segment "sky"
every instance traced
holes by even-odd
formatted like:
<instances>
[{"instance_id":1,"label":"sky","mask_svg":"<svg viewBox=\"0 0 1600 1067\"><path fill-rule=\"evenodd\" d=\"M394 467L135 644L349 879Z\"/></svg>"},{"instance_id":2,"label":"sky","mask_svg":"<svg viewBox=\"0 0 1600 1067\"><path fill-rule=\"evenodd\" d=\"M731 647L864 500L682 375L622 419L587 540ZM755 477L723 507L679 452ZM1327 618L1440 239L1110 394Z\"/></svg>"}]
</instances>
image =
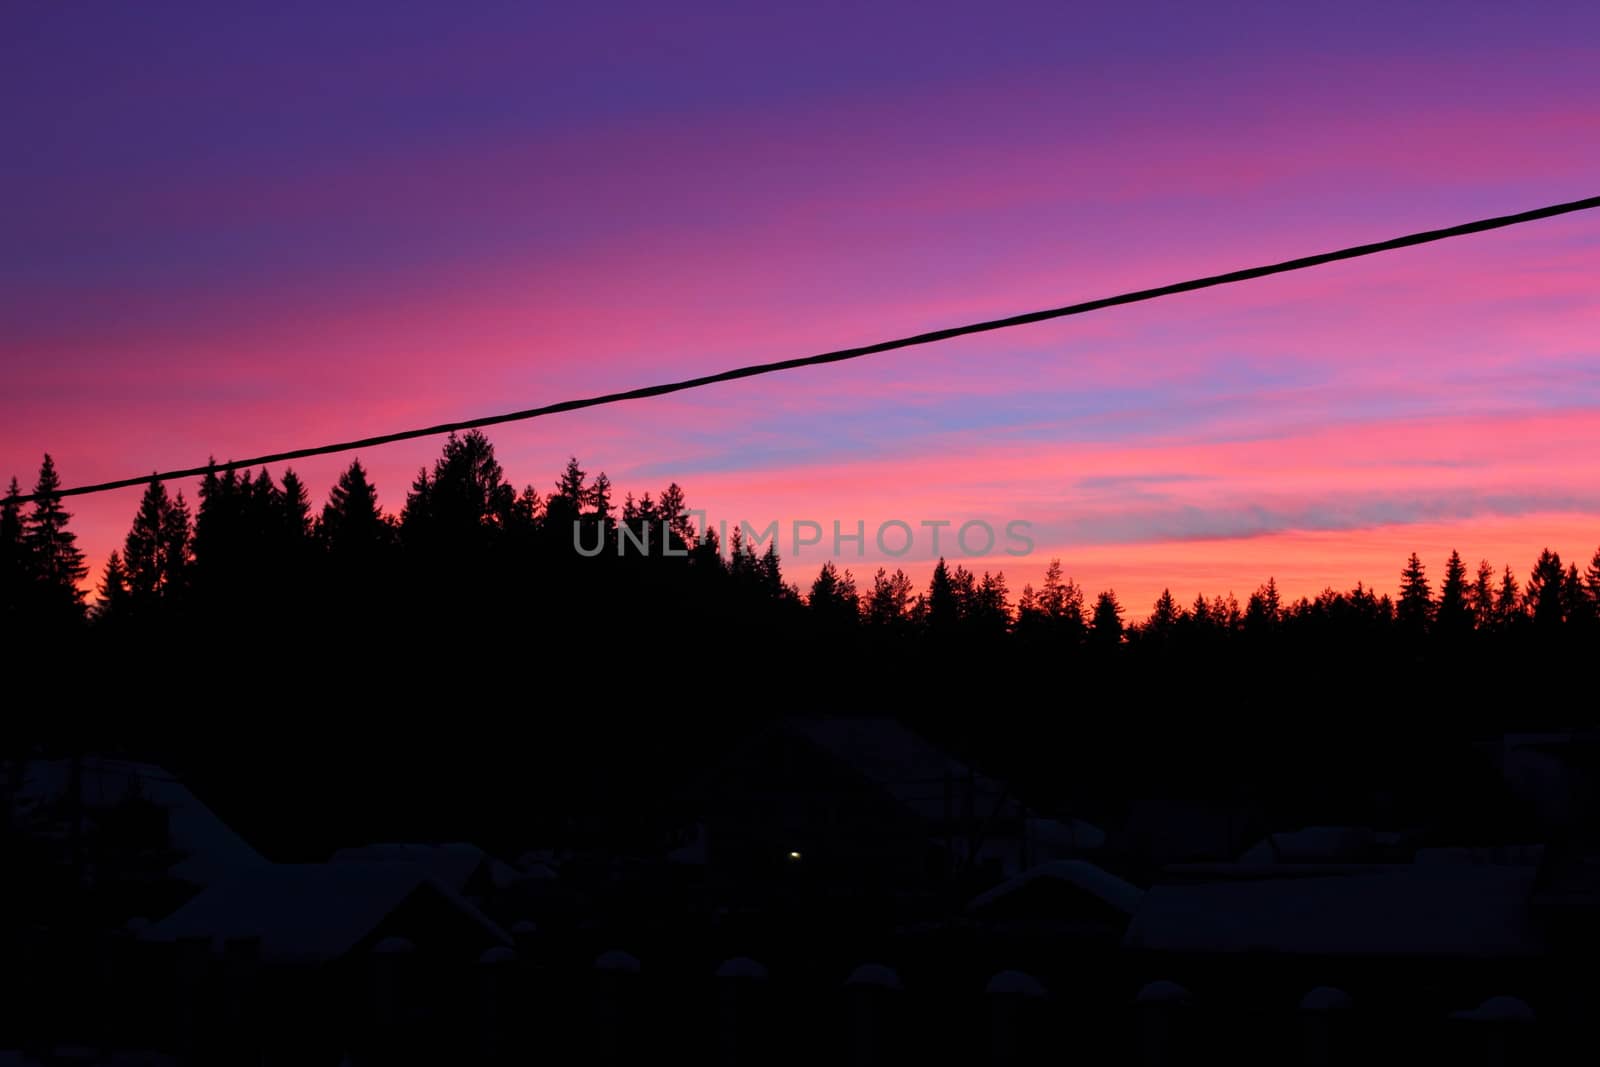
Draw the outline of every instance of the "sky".
<instances>
[{"instance_id":1,"label":"sky","mask_svg":"<svg viewBox=\"0 0 1600 1067\"><path fill-rule=\"evenodd\" d=\"M872 4L178 3L74 5L15 0L0 11L0 474L31 486L44 451L73 485L535 406L1112 294L1600 194L1600 7L1591 4L1375 3ZM832 523L867 534L834 557L864 580L880 565L925 579L936 550L976 571L1003 570L1016 593L1054 558L1091 594L1110 587L1135 618L1168 586L1178 598L1251 591L1271 576L1289 597L1362 583L1392 592L1412 550L1438 575L1450 549L1526 574L1542 547L1587 562L1600 539L1600 212L1589 212L1263 280L857 360L491 429L508 477L547 492L569 455L635 494L677 482L714 523L780 526L787 575L805 586L831 550ZM139 499L134 489L72 499L73 525L96 573L124 536ZM442 442L426 439L360 453L390 510ZM297 464L319 501L350 456ZM874 532L897 520L913 530L903 555L879 549ZM796 519L821 525L824 543L793 552ZM1032 551L1008 556L1010 522L1024 523Z\"/></svg>"}]
</instances>

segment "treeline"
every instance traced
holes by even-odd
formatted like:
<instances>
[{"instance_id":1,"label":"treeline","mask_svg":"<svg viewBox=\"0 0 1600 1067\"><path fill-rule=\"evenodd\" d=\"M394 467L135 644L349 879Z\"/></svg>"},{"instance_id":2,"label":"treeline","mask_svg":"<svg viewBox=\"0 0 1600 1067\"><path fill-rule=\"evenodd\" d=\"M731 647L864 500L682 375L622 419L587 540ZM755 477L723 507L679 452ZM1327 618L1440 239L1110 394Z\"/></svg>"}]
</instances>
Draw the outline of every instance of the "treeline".
<instances>
[{"instance_id":1,"label":"treeline","mask_svg":"<svg viewBox=\"0 0 1600 1067\"><path fill-rule=\"evenodd\" d=\"M1014 601L1004 575L939 561L924 590L902 572L879 568L866 584L829 560L803 591L783 575L774 538L760 554L733 529L728 546L691 524L681 486L617 500L605 473L590 478L572 458L547 494L507 482L488 438L476 431L450 437L432 469L420 469L397 515L388 515L359 460L348 466L319 510L295 472L207 472L194 505L161 482L150 482L123 543L104 566L93 599L81 591L85 567L61 499L54 461L46 455L26 513L16 477L0 507L0 610L14 627L38 631L85 625L107 630L256 619L291 621L332 609L345 620L411 605L422 609L506 605L533 591L544 603L526 603L525 615L562 614L586 602L631 621L670 585L683 597L660 608L683 609L690 598L785 619L831 638L875 635L893 640L1004 640L1056 649L1178 648L1234 641L1343 637L1412 646L1502 635L1592 635L1600 624L1600 549L1582 570L1546 549L1522 583L1513 569L1483 560L1471 572L1457 551L1447 559L1437 589L1414 552L1402 570L1398 598L1358 586L1286 602L1271 578L1240 605L1232 593L1181 604L1164 591L1142 622L1130 622L1113 589L1091 597L1052 560L1038 589L1027 584Z\"/></svg>"},{"instance_id":2,"label":"treeline","mask_svg":"<svg viewBox=\"0 0 1600 1067\"><path fill-rule=\"evenodd\" d=\"M1003 572L978 572L940 560L926 588L916 588L903 571L880 568L865 581L828 561L804 589L784 577L773 538L759 554L735 528L724 546L713 529L695 530L680 486L618 500L606 474L590 475L571 459L547 493L508 482L487 437L477 432L450 436L435 464L418 472L396 515L386 512L359 459L345 470L319 509L296 473L210 471L193 502L153 480L144 493L122 546L106 563L92 598L80 591L85 571L49 455L41 467L32 506L24 511L16 478L0 510L0 607L13 638L34 639L80 630L146 648L183 636L198 642L252 639L435 642L466 631L483 646L570 655L582 647L656 658L707 656L745 641L789 641L809 653L993 650L1080 660L1211 659L1228 652L1315 653L1350 651L1410 657L1489 647L1593 647L1600 636L1600 550L1582 571L1547 549L1521 582L1511 566L1468 565L1452 552L1436 586L1415 554L1404 565L1397 599L1362 586L1286 601L1271 578L1241 603L1231 594L1180 604L1166 591L1136 624L1110 589L1091 597L1052 561L1038 589L1027 585L1014 599Z\"/></svg>"}]
</instances>

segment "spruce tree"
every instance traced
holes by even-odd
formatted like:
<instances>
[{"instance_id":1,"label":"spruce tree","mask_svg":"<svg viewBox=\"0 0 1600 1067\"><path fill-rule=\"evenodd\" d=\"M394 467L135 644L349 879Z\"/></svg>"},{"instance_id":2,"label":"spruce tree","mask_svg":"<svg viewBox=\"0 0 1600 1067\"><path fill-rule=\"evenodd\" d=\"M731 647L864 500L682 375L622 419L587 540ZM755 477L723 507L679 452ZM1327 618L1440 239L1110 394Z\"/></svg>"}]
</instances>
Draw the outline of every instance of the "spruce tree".
<instances>
[{"instance_id":1,"label":"spruce tree","mask_svg":"<svg viewBox=\"0 0 1600 1067\"><path fill-rule=\"evenodd\" d=\"M594 520L602 529L609 541L614 528L614 517L611 481L602 470L596 476L588 490L588 498L589 510Z\"/></svg>"},{"instance_id":2,"label":"spruce tree","mask_svg":"<svg viewBox=\"0 0 1600 1067\"><path fill-rule=\"evenodd\" d=\"M1099 594L1090 625L1090 639L1094 644L1104 647L1112 647L1120 644L1123 636L1123 611L1113 590L1108 590Z\"/></svg>"},{"instance_id":3,"label":"spruce tree","mask_svg":"<svg viewBox=\"0 0 1600 1067\"><path fill-rule=\"evenodd\" d=\"M312 526L310 497L302 481L292 469L286 469L281 481L281 488L278 501L282 537L286 546L293 552L301 550L311 537Z\"/></svg>"},{"instance_id":4,"label":"spruce tree","mask_svg":"<svg viewBox=\"0 0 1600 1067\"><path fill-rule=\"evenodd\" d=\"M165 484L152 478L141 498L140 505L124 542L123 555L130 605L137 611L147 610L160 598L163 582L162 530L170 502Z\"/></svg>"},{"instance_id":5,"label":"spruce tree","mask_svg":"<svg viewBox=\"0 0 1600 1067\"><path fill-rule=\"evenodd\" d=\"M768 597L774 601L786 598L788 590L783 581L777 549L777 539L775 535L760 558L758 572L762 588Z\"/></svg>"},{"instance_id":6,"label":"spruce tree","mask_svg":"<svg viewBox=\"0 0 1600 1067\"><path fill-rule=\"evenodd\" d=\"M1008 586L1003 572L985 572L977 584L973 599L975 625L977 632L993 637L1004 635L1010 628L1012 620Z\"/></svg>"},{"instance_id":7,"label":"spruce tree","mask_svg":"<svg viewBox=\"0 0 1600 1067\"><path fill-rule=\"evenodd\" d=\"M32 594L36 599L41 618L48 623L73 623L83 619L84 595L78 584L88 574L82 553L76 544L76 536L68 527L71 517L55 494L61 486L51 455L45 454L34 491L36 498L33 509L24 526L24 545L32 580Z\"/></svg>"},{"instance_id":8,"label":"spruce tree","mask_svg":"<svg viewBox=\"0 0 1600 1067\"><path fill-rule=\"evenodd\" d=\"M913 595L913 588L910 579L899 569L891 576L881 566L875 574L867 610L867 620L873 627L886 630L897 629L906 622Z\"/></svg>"},{"instance_id":9,"label":"spruce tree","mask_svg":"<svg viewBox=\"0 0 1600 1067\"><path fill-rule=\"evenodd\" d=\"M1492 626L1495 615L1494 569L1487 559L1480 561L1474 583L1470 590L1470 609L1474 626L1480 630L1487 630Z\"/></svg>"},{"instance_id":10,"label":"spruce tree","mask_svg":"<svg viewBox=\"0 0 1600 1067\"><path fill-rule=\"evenodd\" d=\"M675 481L662 491L658 503L658 514L676 539L675 550L680 550L692 543L694 536L691 518L686 514L687 506L684 491Z\"/></svg>"},{"instance_id":11,"label":"spruce tree","mask_svg":"<svg viewBox=\"0 0 1600 1067\"><path fill-rule=\"evenodd\" d=\"M977 597L977 576L963 565L958 564L950 575L951 589L956 607L955 616L958 621L965 622L974 617Z\"/></svg>"},{"instance_id":12,"label":"spruce tree","mask_svg":"<svg viewBox=\"0 0 1600 1067\"><path fill-rule=\"evenodd\" d=\"M1282 609L1280 597L1273 577L1267 583L1259 588L1247 599L1243 620L1243 627L1246 634L1257 638L1276 632L1282 620Z\"/></svg>"},{"instance_id":13,"label":"spruce tree","mask_svg":"<svg viewBox=\"0 0 1600 1067\"><path fill-rule=\"evenodd\" d=\"M957 595L953 585L951 570L942 556L938 561L931 576L927 596L927 624L931 634L946 636L953 631L959 620L959 609Z\"/></svg>"},{"instance_id":14,"label":"spruce tree","mask_svg":"<svg viewBox=\"0 0 1600 1067\"><path fill-rule=\"evenodd\" d=\"M1593 613L1600 615L1600 548L1597 549L1584 573L1583 584L1585 593Z\"/></svg>"},{"instance_id":15,"label":"spruce tree","mask_svg":"<svg viewBox=\"0 0 1600 1067\"><path fill-rule=\"evenodd\" d=\"M233 584L235 574L240 568L241 544L244 528L244 510L239 477L235 470L218 473L214 464L203 477L199 491L199 509L195 517L192 549L195 562L195 582L211 590L225 589Z\"/></svg>"},{"instance_id":16,"label":"spruce tree","mask_svg":"<svg viewBox=\"0 0 1600 1067\"><path fill-rule=\"evenodd\" d=\"M433 510L433 482L427 467L422 467L412 482L403 506L399 523L401 537L406 549L413 553L425 550L432 540L434 531Z\"/></svg>"},{"instance_id":17,"label":"spruce tree","mask_svg":"<svg viewBox=\"0 0 1600 1067\"><path fill-rule=\"evenodd\" d=\"M1501 583L1495 599L1494 614L1496 628L1507 629L1515 625L1525 617L1524 601L1516 578L1509 564L1504 567Z\"/></svg>"},{"instance_id":18,"label":"spruce tree","mask_svg":"<svg viewBox=\"0 0 1600 1067\"><path fill-rule=\"evenodd\" d=\"M188 586L192 561L193 526L190 509L180 489L173 497L161 531L163 563L165 571L165 592L169 599L180 598Z\"/></svg>"},{"instance_id":19,"label":"spruce tree","mask_svg":"<svg viewBox=\"0 0 1600 1067\"><path fill-rule=\"evenodd\" d=\"M317 525L318 536L330 554L339 559L367 559L380 550L387 541L389 530L380 509L377 494L359 460L355 460L343 472L330 492Z\"/></svg>"},{"instance_id":20,"label":"spruce tree","mask_svg":"<svg viewBox=\"0 0 1600 1067\"><path fill-rule=\"evenodd\" d=\"M1529 578L1524 598L1533 623L1538 628L1547 632L1559 626L1565 618L1564 590L1566 574L1559 554L1545 548L1537 561Z\"/></svg>"},{"instance_id":21,"label":"spruce tree","mask_svg":"<svg viewBox=\"0 0 1600 1067\"><path fill-rule=\"evenodd\" d=\"M1457 637L1471 629L1473 622L1466 568L1458 551L1453 550L1447 562L1445 574L1440 587L1440 594L1435 617L1438 632L1447 637Z\"/></svg>"},{"instance_id":22,"label":"spruce tree","mask_svg":"<svg viewBox=\"0 0 1600 1067\"><path fill-rule=\"evenodd\" d=\"M1062 618L1066 613L1067 585L1063 577L1063 569L1059 558L1053 558L1047 566L1037 602L1039 610L1047 617L1053 620Z\"/></svg>"},{"instance_id":23,"label":"spruce tree","mask_svg":"<svg viewBox=\"0 0 1600 1067\"><path fill-rule=\"evenodd\" d=\"M808 604L816 621L824 627L836 630L853 626L859 618L859 597L853 577L847 569L842 575L832 561L826 561L821 567L809 593Z\"/></svg>"},{"instance_id":24,"label":"spruce tree","mask_svg":"<svg viewBox=\"0 0 1600 1067\"><path fill-rule=\"evenodd\" d=\"M98 592L96 615L101 620L121 620L127 615L129 600L129 588L128 575L119 552L114 550L108 558Z\"/></svg>"},{"instance_id":25,"label":"spruce tree","mask_svg":"<svg viewBox=\"0 0 1600 1067\"><path fill-rule=\"evenodd\" d=\"M17 479L13 476L5 497L0 503L0 620L15 620L22 614L26 606L32 579L24 533L23 511L19 499L22 494Z\"/></svg>"},{"instance_id":26,"label":"spruce tree","mask_svg":"<svg viewBox=\"0 0 1600 1067\"><path fill-rule=\"evenodd\" d=\"M1594 620L1593 610L1576 563L1571 563L1568 568L1562 587L1562 598L1566 621L1571 626L1587 629Z\"/></svg>"},{"instance_id":27,"label":"spruce tree","mask_svg":"<svg viewBox=\"0 0 1600 1067\"><path fill-rule=\"evenodd\" d=\"M1038 606L1038 597L1030 582L1025 584L1018 600L1016 616L1016 628L1018 633L1035 633L1044 617Z\"/></svg>"},{"instance_id":28,"label":"spruce tree","mask_svg":"<svg viewBox=\"0 0 1600 1067\"><path fill-rule=\"evenodd\" d=\"M1399 600L1395 610L1395 620L1402 629L1413 636L1421 635L1428 629L1432 619L1433 605L1430 585L1425 575L1424 567L1416 553L1412 553L1403 571Z\"/></svg>"},{"instance_id":29,"label":"spruce tree","mask_svg":"<svg viewBox=\"0 0 1600 1067\"><path fill-rule=\"evenodd\" d=\"M1171 639L1177 628L1180 620L1181 610L1177 605L1169 589L1165 589L1154 604L1152 612L1144 627L1146 633L1159 640L1164 641Z\"/></svg>"}]
</instances>

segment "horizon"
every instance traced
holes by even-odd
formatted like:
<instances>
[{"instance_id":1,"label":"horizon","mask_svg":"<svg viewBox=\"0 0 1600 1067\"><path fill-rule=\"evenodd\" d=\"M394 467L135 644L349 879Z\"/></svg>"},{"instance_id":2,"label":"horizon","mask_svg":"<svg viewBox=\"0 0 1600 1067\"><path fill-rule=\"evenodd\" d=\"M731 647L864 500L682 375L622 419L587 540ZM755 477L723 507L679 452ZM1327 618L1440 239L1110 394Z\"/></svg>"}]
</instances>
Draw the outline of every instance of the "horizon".
<instances>
[{"instance_id":1,"label":"horizon","mask_svg":"<svg viewBox=\"0 0 1600 1067\"><path fill-rule=\"evenodd\" d=\"M875 570L904 571L918 594L924 594L937 562L943 558L953 569L960 564L980 578L987 572L1004 574L1013 611L1025 585L1037 588L1052 559L1060 559L1064 578L1079 585L1090 602L1101 592L1114 591L1127 623L1143 623L1162 591L1169 591L1180 608L1192 607L1197 594L1207 599L1235 597L1242 608L1249 595L1273 580L1285 605L1316 597L1327 590L1345 594L1360 585L1378 596L1398 600L1401 572L1413 551L1419 556L1435 592L1449 554L1459 551L1470 578L1482 560L1491 564L1498 577L1507 565L1523 585L1542 551L1549 550L1581 570L1600 553L1575 543L1571 552L1552 539L1541 543L1525 562L1446 541L1460 528L1452 524L1411 523L1369 528L1362 561L1375 575L1392 562L1393 581L1358 579L1345 585L1317 582L1329 544L1342 536L1341 530L1308 530L1270 536L1277 541L1278 559L1284 568L1242 587L1216 588L1173 580L1157 581L1146 599L1134 599L1126 590L1146 588L1133 582L1096 584L1083 579L1064 558L1033 551L1022 557L1006 555L1007 535L1003 520L994 524L995 544L991 553L976 556L958 551L932 552L934 529L927 523L939 523L939 545L959 546L956 529L965 517L928 519L884 518L882 527L857 515L842 521L843 540L849 538L857 521L863 523L866 548L862 557L825 551L834 533L825 527L820 545L791 550L796 536L814 536L794 524L810 521L826 527L831 520L763 515L758 519L710 514L709 526L718 533L722 556L727 557L727 534L736 526L764 535L773 526L785 582L798 586L803 597L825 561L832 561L842 574L848 570L863 593L870 587ZM1166 557L1167 545L1112 544L1078 556L1090 563L1089 574L1160 574L1163 564L1172 575L1210 573L1204 547L1210 540L1225 554L1237 538L1213 538L1187 541L1189 559L1184 566ZM1480 539L1507 552L1521 544L1521 521L1479 524ZM1542 515L1575 542L1595 528L1590 515ZM911 527L913 535L903 556L884 554L874 541L880 527L891 547L905 535L886 530L895 521ZM406 492L390 495L374 480L381 513L398 522ZM612 484L613 504L619 515L625 496L657 495L666 485L651 487ZM173 496L182 493L192 512L198 511L197 479L174 479L166 483ZM706 517L690 486L683 486L697 537L704 535ZM104 568L104 561L79 583L92 605ZM507 474L506 482L518 491L529 484L547 499L555 478L534 484ZM320 515L328 494L307 483L313 517ZM370 472L369 464L358 455L332 458L344 470L357 460ZM290 468L305 482L301 469L291 464L270 470L276 484ZM756 539L758 554L773 538ZM1031 537L1031 531L1011 531L1011 537ZM608 472L585 468L590 477ZM112 492L133 494L133 488Z\"/></svg>"}]
</instances>

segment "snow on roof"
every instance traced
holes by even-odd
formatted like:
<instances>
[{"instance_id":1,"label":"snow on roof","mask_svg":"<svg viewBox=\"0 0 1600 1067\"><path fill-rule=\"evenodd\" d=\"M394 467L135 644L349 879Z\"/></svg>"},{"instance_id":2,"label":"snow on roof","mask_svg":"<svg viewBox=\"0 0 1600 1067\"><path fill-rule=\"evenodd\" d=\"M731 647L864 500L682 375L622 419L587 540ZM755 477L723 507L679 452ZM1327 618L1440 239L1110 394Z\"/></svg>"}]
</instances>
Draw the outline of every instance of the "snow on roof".
<instances>
[{"instance_id":1,"label":"snow on roof","mask_svg":"<svg viewBox=\"0 0 1600 1067\"><path fill-rule=\"evenodd\" d=\"M722 978L747 979L767 979L768 971L766 967L758 962L747 957L736 957L727 960L718 966L715 972L715 977Z\"/></svg>"},{"instance_id":2,"label":"snow on roof","mask_svg":"<svg viewBox=\"0 0 1600 1067\"><path fill-rule=\"evenodd\" d=\"M490 856L484 849L469 843L458 842L442 844L386 843L339 849L330 858L329 863L412 863L457 892L463 891L472 877L487 863L496 888L505 888L517 879L519 873L507 864Z\"/></svg>"},{"instance_id":3,"label":"snow on roof","mask_svg":"<svg viewBox=\"0 0 1600 1067\"><path fill-rule=\"evenodd\" d=\"M1527 911L1534 873L1530 868L1491 866L1402 866L1385 869L1359 868L1350 873L1278 878L1218 878L1194 883L1157 885L1146 893L1125 937L1126 948L1181 952L1237 952L1263 950L1316 955L1379 954L1446 956L1494 956L1534 954L1542 948Z\"/></svg>"},{"instance_id":4,"label":"snow on roof","mask_svg":"<svg viewBox=\"0 0 1600 1067\"><path fill-rule=\"evenodd\" d=\"M1000 785L985 776L974 774L968 767L891 717L821 717L791 716L783 721L784 728L813 744L892 795L903 806L930 821L943 820L946 810L946 779L958 784L963 805L970 785L975 809L984 813L993 809L1003 796Z\"/></svg>"},{"instance_id":5,"label":"snow on roof","mask_svg":"<svg viewBox=\"0 0 1600 1067\"><path fill-rule=\"evenodd\" d=\"M928 822L942 822L947 816L947 802L956 804L956 813L962 815L970 795L973 813L985 816L1003 805L1015 810L1021 799L991 778L979 774L897 720L887 716L796 716L784 717L781 728L808 741L891 795L899 804ZM1039 825L1039 832L1069 837L1076 833L1078 847L1095 847L1087 842L1104 839L1103 830L1074 819L1070 824ZM1034 820L1041 824L1054 820Z\"/></svg>"},{"instance_id":6,"label":"snow on roof","mask_svg":"<svg viewBox=\"0 0 1600 1067\"><path fill-rule=\"evenodd\" d=\"M1135 1002L1143 1004L1181 1004L1190 1001L1190 994L1187 988L1173 981L1163 979L1151 981L1139 989L1135 997Z\"/></svg>"},{"instance_id":7,"label":"snow on roof","mask_svg":"<svg viewBox=\"0 0 1600 1067\"><path fill-rule=\"evenodd\" d=\"M1028 818L1026 822L1027 832L1032 843L1040 847L1057 847L1075 849L1098 849L1105 845L1107 833L1099 827L1080 819L1070 818L1064 821L1052 818Z\"/></svg>"},{"instance_id":8,"label":"snow on roof","mask_svg":"<svg viewBox=\"0 0 1600 1067\"><path fill-rule=\"evenodd\" d=\"M1240 858L1241 863L1262 863L1316 861L1343 861L1358 860L1369 855L1376 837L1371 829L1362 827L1312 826L1293 831L1272 833L1246 851Z\"/></svg>"},{"instance_id":9,"label":"snow on roof","mask_svg":"<svg viewBox=\"0 0 1600 1067\"><path fill-rule=\"evenodd\" d=\"M1325 1012L1346 1010L1353 1007L1353 1000L1348 993L1335 987L1325 986L1318 986L1309 991L1302 999L1299 1006L1301 1011L1312 1012Z\"/></svg>"},{"instance_id":10,"label":"snow on roof","mask_svg":"<svg viewBox=\"0 0 1600 1067\"><path fill-rule=\"evenodd\" d=\"M1025 972L1014 970L1006 970L993 975L986 985L985 992L992 995L1020 996L1028 998L1042 998L1047 996L1047 990L1037 979Z\"/></svg>"},{"instance_id":11,"label":"snow on roof","mask_svg":"<svg viewBox=\"0 0 1600 1067\"><path fill-rule=\"evenodd\" d=\"M287 962L322 962L336 958L351 950L403 902L425 886L482 929L488 940L507 945L510 937L453 891L412 864L346 862L335 864L273 864L245 872L237 872L212 884L143 935L153 941L205 936L214 939L260 936L263 958Z\"/></svg>"},{"instance_id":12,"label":"snow on roof","mask_svg":"<svg viewBox=\"0 0 1600 1067\"><path fill-rule=\"evenodd\" d=\"M847 986L871 987L892 990L902 990L903 986L900 976L894 969L880 964L862 964L855 969L846 980Z\"/></svg>"},{"instance_id":13,"label":"snow on roof","mask_svg":"<svg viewBox=\"0 0 1600 1067\"><path fill-rule=\"evenodd\" d=\"M1078 860L1061 860L1038 865L974 898L967 906L969 911L980 909L1038 880L1047 879L1071 884L1089 893L1127 915L1135 914L1144 895L1143 890L1089 862Z\"/></svg>"},{"instance_id":14,"label":"snow on roof","mask_svg":"<svg viewBox=\"0 0 1600 1067\"><path fill-rule=\"evenodd\" d=\"M265 866L267 861L208 807L199 801L182 782L157 765L92 756L83 758L81 773L81 801L86 810L104 810L118 805L134 787L150 802L166 810L171 847L185 856L171 868L171 874L202 886L235 870ZM69 760L33 760L28 762L18 797L22 802L49 803L66 798L72 768Z\"/></svg>"}]
</instances>

